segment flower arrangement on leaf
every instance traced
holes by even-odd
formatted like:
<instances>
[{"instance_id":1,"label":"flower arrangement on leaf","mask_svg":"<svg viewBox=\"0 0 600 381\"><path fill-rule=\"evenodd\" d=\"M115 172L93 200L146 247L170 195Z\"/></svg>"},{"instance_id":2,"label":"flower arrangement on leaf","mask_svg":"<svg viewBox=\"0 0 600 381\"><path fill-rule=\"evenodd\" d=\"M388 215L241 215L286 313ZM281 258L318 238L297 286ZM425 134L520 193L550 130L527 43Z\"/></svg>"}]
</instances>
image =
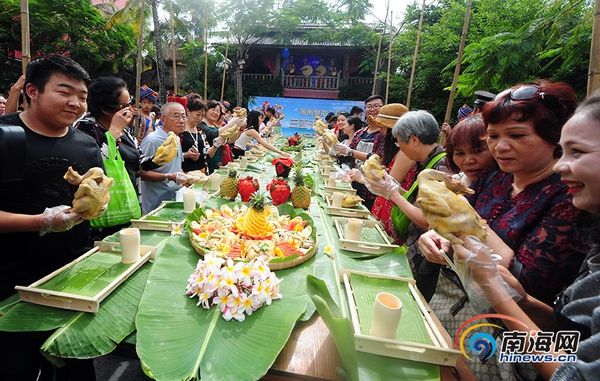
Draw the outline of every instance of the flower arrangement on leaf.
<instances>
[{"instance_id":1,"label":"flower arrangement on leaf","mask_svg":"<svg viewBox=\"0 0 600 381\"><path fill-rule=\"evenodd\" d=\"M250 315L265 304L270 305L274 299L280 299L279 286L281 280L269 269L266 257L260 256L248 262L240 262L215 256L207 253L204 258L199 261L195 270L189 277L186 294L192 298L198 297L198 306L209 309L215 305L219 307L223 318L228 321L235 319L239 321L245 320L246 315Z\"/></svg>"}]
</instances>

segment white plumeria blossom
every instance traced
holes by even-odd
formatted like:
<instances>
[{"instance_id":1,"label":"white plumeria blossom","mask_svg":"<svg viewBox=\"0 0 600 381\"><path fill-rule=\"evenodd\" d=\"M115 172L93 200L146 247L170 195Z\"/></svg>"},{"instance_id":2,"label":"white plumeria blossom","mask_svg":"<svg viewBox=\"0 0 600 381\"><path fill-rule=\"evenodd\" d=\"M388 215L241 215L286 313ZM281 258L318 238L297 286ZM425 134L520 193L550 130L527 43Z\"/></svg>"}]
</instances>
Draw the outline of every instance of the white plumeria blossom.
<instances>
[{"instance_id":1,"label":"white plumeria blossom","mask_svg":"<svg viewBox=\"0 0 600 381\"><path fill-rule=\"evenodd\" d=\"M218 305L223 318L228 321L232 320L243 321L249 315L265 304L270 305L273 301L282 297L279 291L279 285L282 281L269 269L266 257L260 256L248 262L236 262L230 259L226 260L209 252L198 263L195 270L188 279L186 294L192 298L198 296L198 301L197 305L209 310L213 306Z\"/></svg>"}]
</instances>

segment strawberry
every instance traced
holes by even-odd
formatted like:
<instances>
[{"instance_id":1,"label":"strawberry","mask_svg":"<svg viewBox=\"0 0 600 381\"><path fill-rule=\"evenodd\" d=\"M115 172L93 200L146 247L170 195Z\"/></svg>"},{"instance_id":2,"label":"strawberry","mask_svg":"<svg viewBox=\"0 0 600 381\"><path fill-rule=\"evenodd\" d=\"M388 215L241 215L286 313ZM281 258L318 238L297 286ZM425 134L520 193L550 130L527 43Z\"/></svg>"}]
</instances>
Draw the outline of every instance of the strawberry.
<instances>
[{"instance_id":1,"label":"strawberry","mask_svg":"<svg viewBox=\"0 0 600 381\"><path fill-rule=\"evenodd\" d=\"M283 178L279 177L274 179L267 185L267 189L270 193L272 201L273 201L273 205L279 205L287 202L290 196L291 190L289 184Z\"/></svg>"},{"instance_id":2,"label":"strawberry","mask_svg":"<svg viewBox=\"0 0 600 381\"><path fill-rule=\"evenodd\" d=\"M249 202L253 195L259 188L259 183L257 179L250 176L245 177L247 178L240 179L239 184L239 189L238 191L243 202Z\"/></svg>"}]
</instances>

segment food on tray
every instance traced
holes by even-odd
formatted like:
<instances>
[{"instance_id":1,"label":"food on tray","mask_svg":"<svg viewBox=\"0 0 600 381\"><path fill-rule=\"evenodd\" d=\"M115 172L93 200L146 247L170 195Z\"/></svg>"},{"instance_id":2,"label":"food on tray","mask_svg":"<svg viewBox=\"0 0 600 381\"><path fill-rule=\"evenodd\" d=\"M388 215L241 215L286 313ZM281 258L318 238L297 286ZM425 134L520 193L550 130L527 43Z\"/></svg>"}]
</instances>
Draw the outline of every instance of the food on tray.
<instances>
[{"instance_id":1,"label":"food on tray","mask_svg":"<svg viewBox=\"0 0 600 381\"><path fill-rule=\"evenodd\" d=\"M307 209L310 207L311 195L311 190L305 185L305 181L301 165L296 164L294 168L294 180L295 186L291 192L291 199L292 203L295 208L300 208Z\"/></svg>"},{"instance_id":2,"label":"food on tray","mask_svg":"<svg viewBox=\"0 0 600 381\"><path fill-rule=\"evenodd\" d=\"M487 233L485 222L462 195L474 192L462 183L446 173L431 169L425 169L416 177L419 184L418 197L416 201L424 213L430 227L452 242L459 244L463 241L457 237L464 235L472 235L485 242Z\"/></svg>"},{"instance_id":3,"label":"food on tray","mask_svg":"<svg viewBox=\"0 0 600 381\"><path fill-rule=\"evenodd\" d=\"M84 220L89 220L94 218L101 214L103 207L108 204L110 197L109 189L114 181L105 175L103 169L98 167L91 168L82 176L70 166L64 177L70 184L79 186L76 192L75 192L71 210L80 214Z\"/></svg>"},{"instance_id":4,"label":"food on tray","mask_svg":"<svg viewBox=\"0 0 600 381\"><path fill-rule=\"evenodd\" d=\"M249 260L261 256L266 256L269 260L297 255L301 257L307 255L315 246L312 236L312 228L307 221L298 216L293 218L286 215L280 216L276 207L264 204L264 198L261 194L253 198L250 208L246 205L231 207L225 205L218 209L208 209L200 220L191 222L190 239L194 248L202 255L209 254L220 257Z\"/></svg>"},{"instance_id":5,"label":"food on tray","mask_svg":"<svg viewBox=\"0 0 600 381\"><path fill-rule=\"evenodd\" d=\"M361 166L362 171L368 179L372 181L375 181L383 179L385 175L385 170L381 164L380 157L376 154L372 154Z\"/></svg>"},{"instance_id":6,"label":"food on tray","mask_svg":"<svg viewBox=\"0 0 600 381\"><path fill-rule=\"evenodd\" d=\"M348 193L344 193L342 203L342 207L346 208L350 208L355 207L360 204L363 200L362 198L354 194Z\"/></svg>"},{"instance_id":7,"label":"food on tray","mask_svg":"<svg viewBox=\"0 0 600 381\"><path fill-rule=\"evenodd\" d=\"M233 169L228 172L228 177L221 182L219 196L231 200L235 199L238 193L239 187L239 181L237 177L237 171Z\"/></svg>"},{"instance_id":8,"label":"food on tray","mask_svg":"<svg viewBox=\"0 0 600 381\"><path fill-rule=\"evenodd\" d=\"M258 179L251 176L247 176L247 177L239 180L238 191L243 202L249 202L252 197L259 189L259 184Z\"/></svg>"},{"instance_id":9,"label":"food on tray","mask_svg":"<svg viewBox=\"0 0 600 381\"><path fill-rule=\"evenodd\" d=\"M177 156L179 143L178 145L179 139L174 132L170 131L167 138L157 149L153 159L153 162L158 165L163 165L170 162Z\"/></svg>"},{"instance_id":10,"label":"food on tray","mask_svg":"<svg viewBox=\"0 0 600 381\"><path fill-rule=\"evenodd\" d=\"M209 178L206 174L199 170L193 170L195 171L191 171L187 172L188 180L186 181L190 184L202 184L207 182Z\"/></svg>"}]
</instances>

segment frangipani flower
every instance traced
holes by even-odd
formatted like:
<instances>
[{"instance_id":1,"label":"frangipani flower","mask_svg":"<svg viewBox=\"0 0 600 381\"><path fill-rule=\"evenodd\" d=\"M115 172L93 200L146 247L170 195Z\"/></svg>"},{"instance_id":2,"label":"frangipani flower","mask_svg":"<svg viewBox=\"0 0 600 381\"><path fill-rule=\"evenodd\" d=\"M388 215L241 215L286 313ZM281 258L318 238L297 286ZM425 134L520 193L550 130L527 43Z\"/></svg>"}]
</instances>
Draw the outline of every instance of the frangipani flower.
<instances>
[{"instance_id":1,"label":"frangipani flower","mask_svg":"<svg viewBox=\"0 0 600 381\"><path fill-rule=\"evenodd\" d=\"M174 223L173 222L172 227L171 235L182 235L182 224L178 223Z\"/></svg>"},{"instance_id":2,"label":"frangipani flower","mask_svg":"<svg viewBox=\"0 0 600 381\"><path fill-rule=\"evenodd\" d=\"M325 254L329 255L330 257L333 253L333 247L329 244L325 246L324 250Z\"/></svg>"}]
</instances>

